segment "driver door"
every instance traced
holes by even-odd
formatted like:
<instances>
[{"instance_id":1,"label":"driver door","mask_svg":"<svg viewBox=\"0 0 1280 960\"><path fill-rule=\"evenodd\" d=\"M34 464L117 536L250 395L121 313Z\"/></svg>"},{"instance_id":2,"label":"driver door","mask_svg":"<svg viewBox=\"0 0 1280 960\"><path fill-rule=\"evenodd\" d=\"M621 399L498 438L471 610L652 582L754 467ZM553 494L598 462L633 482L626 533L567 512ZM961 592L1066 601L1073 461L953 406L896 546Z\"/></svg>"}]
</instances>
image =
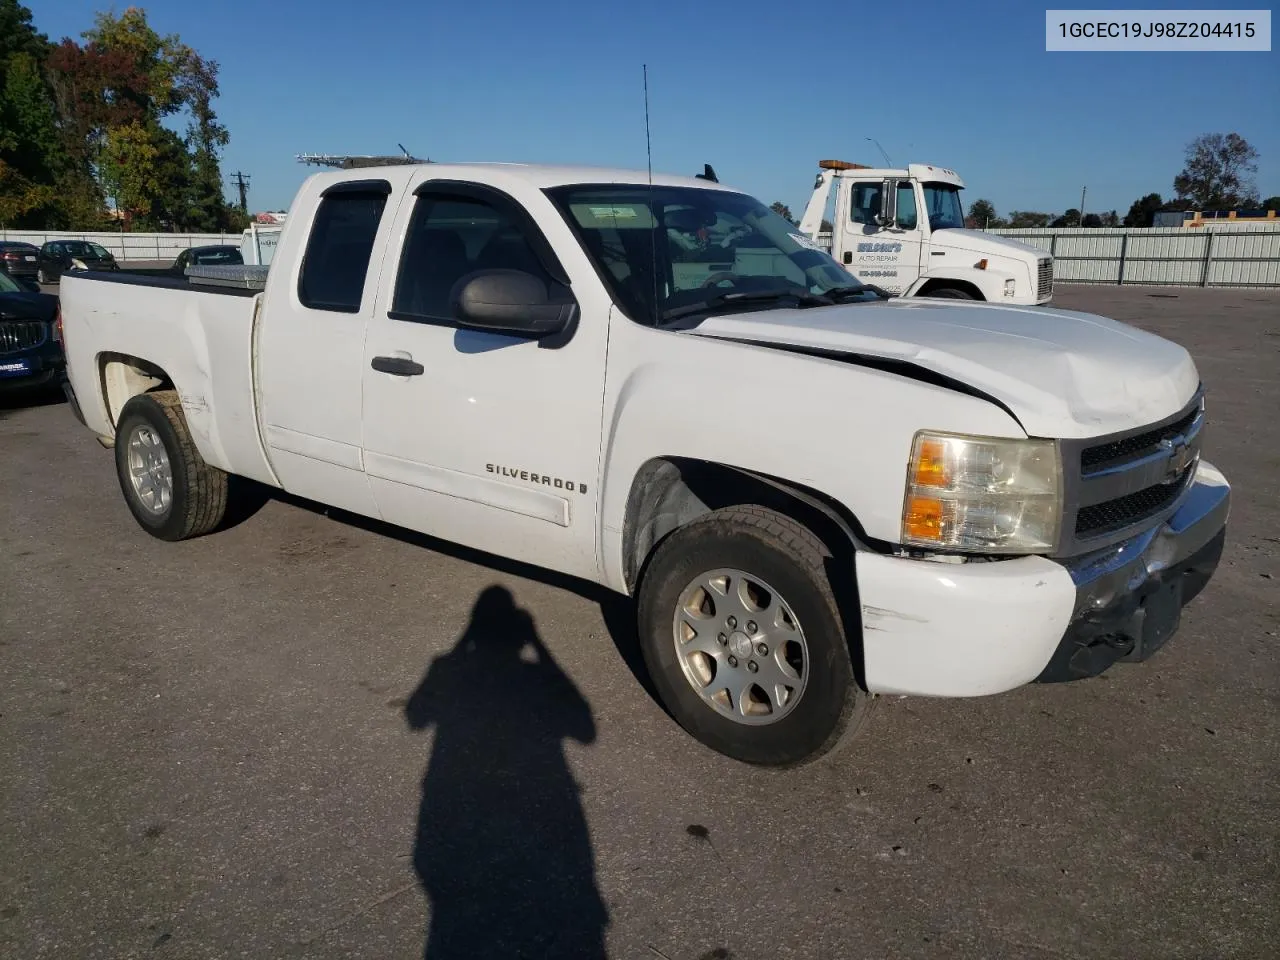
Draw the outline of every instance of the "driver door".
<instances>
[{"instance_id":1,"label":"driver door","mask_svg":"<svg viewBox=\"0 0 1280 960\"><path fill-rule=\"evenodd\" d=\"M878 180L853 181L850 190L850 197L845 234L849 237L847 266L860 281L880 287L899 296L919 277L922 251L922 237L915 184L909 180ZM883 228L876 221L883 208L884 192L886 188L894 190L896 218L892 225Z\"/></svg>"},{"instance_id":2,"label":"driver door","mask_svg":"<svg viewBox=\"0 0 1280 960\"><path fill-rule=\"evenodd\" d=\"M363 461L378 508L386 521L447 540L577 575L594 576L598 490L608 308L591 294L593 276L580 275L572 288L581 310L577 326L565 342L556 343L460 328L453 313L450 296L459 280L476 270L509 269L572 280L526 209L536 203L546 211L542 222L553 222L555 211L538 191L515 197L492 187L424 179L401 209L393 235L404 238L397 269L384 271L379 308L369 322L363 361Z\"/></svg>"}]
</instances>

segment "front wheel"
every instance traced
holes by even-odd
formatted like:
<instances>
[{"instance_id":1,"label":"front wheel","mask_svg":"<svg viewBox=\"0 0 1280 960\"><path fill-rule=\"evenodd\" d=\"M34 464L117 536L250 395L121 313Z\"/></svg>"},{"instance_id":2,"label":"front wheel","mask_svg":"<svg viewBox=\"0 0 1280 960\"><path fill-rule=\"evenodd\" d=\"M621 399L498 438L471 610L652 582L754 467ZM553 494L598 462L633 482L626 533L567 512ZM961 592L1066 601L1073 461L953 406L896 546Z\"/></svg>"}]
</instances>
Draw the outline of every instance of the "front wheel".
<instances>
[{"instance_id":1,"label":"front wheel","mask_svg":"<svg viewBox=\"0 0 1280 960\"><path fill-rule=\"evenodd\" d=\"M228 494L228 474L207 464L196 450L176 391L160 391L134 396L125 404L117 425L114 452L119 482L128 507L140 526L153 536L166 541L178 541L211 532L221 523L226 513Z\"/></svg>"},{"instance_id":2,"label":"front wheel","mask_svg":"<svg viewBox=\"0 0 1280 960\"><path fill-rule=\"evenodd\" d=\"M661 699L683 728L706 746L738 760L762 765L789 765L816 759L857 729L869 700L856 685L850 650L825 566L829 553L813 533L784 515L754 505L717 510L688 524L665 539L649 563L640 587L638 619L643 656Z\"/></svg>"},{"instance_id":3,"label":"front wheel","mask_svg":"<svg viewBox=\"0 0 1280 960\"><path fill-rule=\"evenodd\" d=\"M978 299L971 293L962 289L951 287L942 287L930 291L922 295L923 297L950 299L975 300Z\"/></svg>"}]
</instances>

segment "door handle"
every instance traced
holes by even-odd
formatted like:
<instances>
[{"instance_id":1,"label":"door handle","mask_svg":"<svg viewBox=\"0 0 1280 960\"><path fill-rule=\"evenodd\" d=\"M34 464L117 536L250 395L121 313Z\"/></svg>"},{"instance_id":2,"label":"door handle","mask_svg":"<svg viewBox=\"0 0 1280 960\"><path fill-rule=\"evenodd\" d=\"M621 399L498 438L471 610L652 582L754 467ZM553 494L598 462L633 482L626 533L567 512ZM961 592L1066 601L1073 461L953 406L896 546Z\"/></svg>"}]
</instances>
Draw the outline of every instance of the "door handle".
<instances>
[{"instance_id":1,"label":"door handle","mask_svg":"<svg viewBox=\"0 0 1280 960\"><path fill-rule=\"evenodd\" d=\"M375 356L371 362L371 368L379 372L400 376L414 376L423 374L426 368L409 358L389 356Z\"/></svg>"}]
</instances>

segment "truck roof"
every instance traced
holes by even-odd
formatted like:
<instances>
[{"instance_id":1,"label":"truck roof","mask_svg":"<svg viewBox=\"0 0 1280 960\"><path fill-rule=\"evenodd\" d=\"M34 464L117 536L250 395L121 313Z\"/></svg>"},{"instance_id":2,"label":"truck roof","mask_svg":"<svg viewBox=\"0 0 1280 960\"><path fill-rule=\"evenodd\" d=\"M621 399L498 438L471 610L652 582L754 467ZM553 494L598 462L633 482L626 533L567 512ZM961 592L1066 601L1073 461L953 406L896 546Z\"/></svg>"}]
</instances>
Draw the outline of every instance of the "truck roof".
<instances>
[{"instance_id":1,"label":"truck roof","mask_svg":"<svg viewBox=\"0 0 1280 960\"><path fill-rule=\"evenodd\" d=\"M911 177L923 182L946 183L962 188L965 186L958 173L950 169L931 164L911 163L905 168L885 168L863 165L850 165L846 167L833 167L835 175L840 178L857 179L900 178Z\"/></svg>"},{"instance_id":2,"label":"truck roof","mask_svg":"<svg viewBox=\"0 0 1280 960\"><path fill-rule=\"evenodd\" d=\"M393 168L399 171L411 167L429 171L434 178L488 181L496 177L522 180L540 189L568 185L606 183L613 184L644 185L650 182L648 171L622 168L563 165L547 165L501 162L396 164ZM739 192L734 187L691 176L675 176L654 172L651 183L660 186L683 186ZM367 167L313 174L313 178L328 181L369 178L373 168Z\"/></svg>"}]
</instances>

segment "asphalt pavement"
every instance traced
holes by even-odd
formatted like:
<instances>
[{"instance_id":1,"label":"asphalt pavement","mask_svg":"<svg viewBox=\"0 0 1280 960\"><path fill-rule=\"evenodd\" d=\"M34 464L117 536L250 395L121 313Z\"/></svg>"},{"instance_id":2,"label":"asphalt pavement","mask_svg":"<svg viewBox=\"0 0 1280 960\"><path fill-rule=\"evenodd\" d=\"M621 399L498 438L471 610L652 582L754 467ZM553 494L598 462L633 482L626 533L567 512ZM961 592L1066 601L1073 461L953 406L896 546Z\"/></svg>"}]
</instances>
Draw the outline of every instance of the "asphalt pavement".
<instances>
[{"instance_id":1,"label":"asphalt pavement","mask_svg":"<svg viewBox=\"0 0 1280 960\"><path fill-rule=\"evenodd\" d=\"M1061 287L1056 304L1127 319L1188 346L1208 387L1207 454L1235 484L1228 546L1218 576L1185 612L1181 631L1157 657L1082 683L1032 687L978 700L884 699L849 749L794 771L752 769L709 752L687 737L649 696L636 663L627 606L596 589L285 499L274 499L227 531L179 545L152 540L133 523L118 490L111 457L59 402L9 404L0 411L0 950L5 958L466 958L575 956L670 960L929 958L1275 958L1280 940L1280 291Z\"/></svg>"}]
</instances>

